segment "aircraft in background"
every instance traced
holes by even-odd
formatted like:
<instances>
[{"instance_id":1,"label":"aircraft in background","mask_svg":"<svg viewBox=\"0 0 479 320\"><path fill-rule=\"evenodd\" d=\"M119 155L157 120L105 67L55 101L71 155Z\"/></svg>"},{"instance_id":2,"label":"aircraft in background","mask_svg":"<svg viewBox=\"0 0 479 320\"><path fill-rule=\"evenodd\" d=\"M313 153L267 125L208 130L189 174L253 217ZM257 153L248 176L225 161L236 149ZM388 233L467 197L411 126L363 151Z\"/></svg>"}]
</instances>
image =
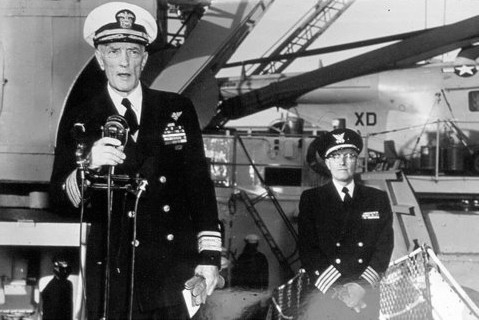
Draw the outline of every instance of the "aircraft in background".
<instances>
[{"instance_id":1,"label":"aircraft in background","mask_svg":"<svg viewBox=\"0 0 479 320\"><path fill-rule=\"evenodd\" d=\"M479 50L475 46L478 36L479 16L442 27L331 48L325 48L313 51L320 53L396 40L400 41L329 66L298 74L264 74L218 79L223 100L209 127L227 126L227 120L240 118L274 106L292 109L316 130L331 130L336 120L341 119L346 126L360 132L366 139L367 148L374 152L407 160L407 166L425 169L432 169L436 160L436 146L439 145L438 162L441 170L464 174L479 174L479 146L477 142L479 137L479 74L475 59L479 54ZM444 53L462 48L454 63L435 62L432 58ZM242 64L284 60L292 56L286 55L242 62Z\"/></svg>"}]
</instances>

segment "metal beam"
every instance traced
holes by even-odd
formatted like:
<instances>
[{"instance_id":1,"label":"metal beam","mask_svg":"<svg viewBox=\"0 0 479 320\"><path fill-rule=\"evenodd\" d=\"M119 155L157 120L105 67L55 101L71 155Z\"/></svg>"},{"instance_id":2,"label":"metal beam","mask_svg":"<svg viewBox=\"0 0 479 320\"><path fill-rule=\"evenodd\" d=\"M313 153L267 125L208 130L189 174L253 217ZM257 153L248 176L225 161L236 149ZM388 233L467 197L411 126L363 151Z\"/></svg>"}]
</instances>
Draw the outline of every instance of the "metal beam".
<instances>
[{"instance_id":1,"label":"metal beam","mask_svg":"<svg viewBox=\"0 0 479 320\"><path fill-rule=\"evenodd\" d=\"M217 113L210 123L209 127L220 127L230 119L235 119L264 110L270 107L286 102L290 102L302 95L317 88L344 80L388 69L406 61L410 63L414 61L418 62L428 57L433 57L439 53L470 45L478 40L479 15L459 22L430 30L397 43L377 49L337 63L281 81L236 97L225 100L220 105Z\"/></svg>"}]
</instances>

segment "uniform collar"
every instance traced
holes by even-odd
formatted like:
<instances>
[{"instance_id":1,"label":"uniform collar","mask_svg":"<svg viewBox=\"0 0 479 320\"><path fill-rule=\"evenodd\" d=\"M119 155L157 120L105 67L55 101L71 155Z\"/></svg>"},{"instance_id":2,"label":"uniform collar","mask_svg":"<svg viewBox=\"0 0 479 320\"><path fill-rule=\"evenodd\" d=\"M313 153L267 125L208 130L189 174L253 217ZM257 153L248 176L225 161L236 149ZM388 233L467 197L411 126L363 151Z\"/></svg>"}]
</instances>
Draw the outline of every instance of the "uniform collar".
<instances>
[{"instance_id":1,"label":"uniform collar","mask_svg":"<svg viewBox=\"0 0 479 320\"><path fill-rule=\"evenodd\" d=\"M132 109L134 110L138 120L138 123L141 123L141 114L143 95L140 83L127 97L130 101L132 105ZM121 103L124 97L119 94L111 87L108 82L108 92L117 110L120 115L125 115L126 109Z\"/></svg>"},{"instance_id":2,"label":"uniform collar","mask_svg":"<svg viewBox=\"0 0 479 320\"><path fill-rule=\"evenodd\" d=\"M355 185L354 180L353 180L348 184L344 186L340 184L335 180L333 178L332 182L341 198L341 200L345 200L344 199L345 194L341 191L344 187L348 188L350 196L352 197L354 193Z\"/></svg>"}]
</instances>

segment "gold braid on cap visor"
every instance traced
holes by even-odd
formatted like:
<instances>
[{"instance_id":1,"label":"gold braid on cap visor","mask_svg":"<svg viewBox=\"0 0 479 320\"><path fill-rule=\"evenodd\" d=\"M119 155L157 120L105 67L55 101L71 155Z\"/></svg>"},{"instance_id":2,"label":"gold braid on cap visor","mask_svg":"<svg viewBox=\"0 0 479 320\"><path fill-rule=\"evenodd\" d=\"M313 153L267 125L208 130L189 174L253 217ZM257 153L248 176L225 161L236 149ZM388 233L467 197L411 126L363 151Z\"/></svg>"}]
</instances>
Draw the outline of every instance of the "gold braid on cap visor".
<instances>
[{"instance_id":1,"label":"gold braid on cap visor","mask_svg":"<svg viewBox=\"0 0 479 320\"><path fill-rule=\"evenodd\" d=\"M144 32L128 29L118 28L120 29L111 29L102 31L96 34L93 40L95 45L102 43L128 41L137 42L143 44L147 44L149 39L148 35Z\"/></svg>"}]
</instances>

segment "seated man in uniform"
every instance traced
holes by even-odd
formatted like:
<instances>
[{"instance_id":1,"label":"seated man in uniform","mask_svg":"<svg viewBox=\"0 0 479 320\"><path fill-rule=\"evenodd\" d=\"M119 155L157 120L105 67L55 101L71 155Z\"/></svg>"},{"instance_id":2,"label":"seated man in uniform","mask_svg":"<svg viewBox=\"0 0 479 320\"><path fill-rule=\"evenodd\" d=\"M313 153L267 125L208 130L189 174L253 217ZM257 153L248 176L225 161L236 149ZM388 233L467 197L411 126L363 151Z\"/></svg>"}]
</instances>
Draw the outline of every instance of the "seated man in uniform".
<instances>
[{"instance_id":1,"label":"seated man in uniform","mask_svg":"<svg viewBox=\"0 0 479 320\"><path fill-rule=\"evenodd\" d=\"M332 180L322 186L304 191L301 197L299 207L299 253L303 268L307 271L315 288L312 297L304 311L304 319L335 319L339 320L356 319L379 319L379 290L378 283L389 264L393 248L393 230L392 226L393 216L387 194L383 191L356 183L354 179L358 157L363 145L361 137L355 132L349 129L336 129L322 136L318 149L319 156L323 159L332 176Z\"/></svg>"}]
</instances>

